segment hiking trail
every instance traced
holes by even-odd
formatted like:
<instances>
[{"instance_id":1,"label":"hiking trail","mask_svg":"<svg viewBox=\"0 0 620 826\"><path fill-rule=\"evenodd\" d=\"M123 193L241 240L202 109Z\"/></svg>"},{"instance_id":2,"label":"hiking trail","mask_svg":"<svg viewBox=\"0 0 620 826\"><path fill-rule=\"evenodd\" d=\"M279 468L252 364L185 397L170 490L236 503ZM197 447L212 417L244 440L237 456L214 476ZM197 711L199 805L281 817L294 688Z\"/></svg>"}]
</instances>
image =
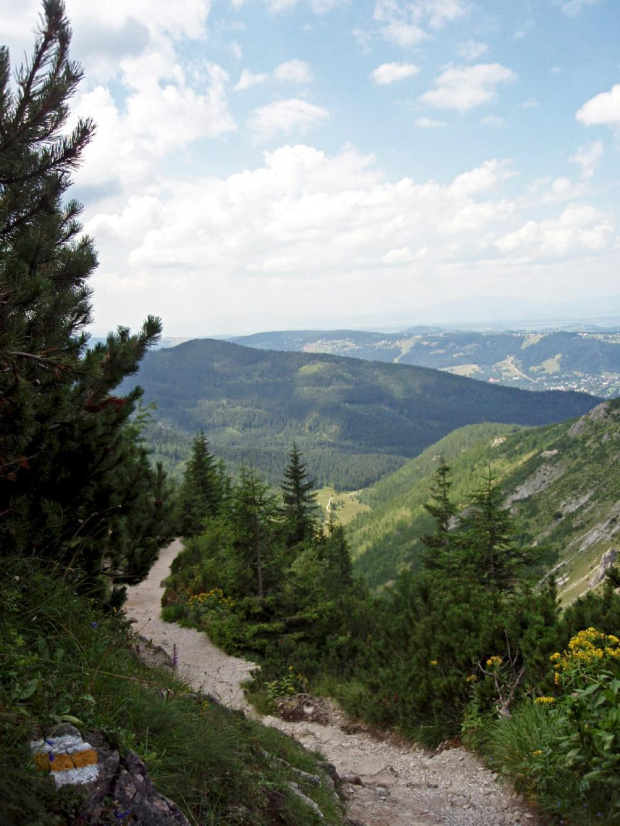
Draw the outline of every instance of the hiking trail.
<instances>
[{"instance_id":1,"label":"hiking trail","mask_svg":"<svg viewBox=\"0 0 620 826\"><path fill-rule=\"evenodd\" d=\"M360 726L348 725L343 714L335 709L327 726L309 722L289 722L273 717L260 718L263 723L277 728L293 737L306 748L319 752L334 765L339 775L354 782L344 784L348 816L370 826L430 826L435 823L453 826L512 826L516 824L538 824L538 818L514 792L472 754L461 747L433 753L390 736L378 739ZM147 579L137 586L129 588L125 611L136 632L165 650L176 661L177 672L195 691L210 694L227 706L256 716L244 697L241 684L248 679L256 664L226 654L212 644L205 634L161 619L161 601L164 581L169 574L172 561L183 548L179 539L161 552Z\"/></svg>"}]
</instances>

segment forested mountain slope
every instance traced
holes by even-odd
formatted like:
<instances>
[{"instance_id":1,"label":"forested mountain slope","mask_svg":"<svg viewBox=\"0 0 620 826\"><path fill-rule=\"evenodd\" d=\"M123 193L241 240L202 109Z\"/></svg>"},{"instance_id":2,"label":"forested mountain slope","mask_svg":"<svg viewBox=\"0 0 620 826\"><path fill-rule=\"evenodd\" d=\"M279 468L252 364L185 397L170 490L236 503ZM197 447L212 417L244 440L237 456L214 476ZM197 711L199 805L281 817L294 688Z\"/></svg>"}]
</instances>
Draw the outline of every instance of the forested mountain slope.
<instances>
[{"instance_id":1,"label":"forested mountain slope","mask_svg":"<svg viewBox=\"0 0 620 826\"><path fill-rule=\"evenodd\" d=\"M531 390L566 389L581 390L605 397L620 395L620 333L559 331L534 333L521 331L492 332L456 331L418 327L398 333L383 333L347 330L271 332L230 339L245 346L285 351L321 352L365 359L429 367L484 380L490 380Z\"/></svg>"},{"instance_id":2,"label":"forested mountain slope","mask_svg":"<svg viewBox=\"0 0 620 826\"><path fill-rule=\"evenodd\" d=\"M439 456L443 455L452 469L452 496L461 506L466 505L468 495L489 469L498 477L515 516L520 538L524 543L539 542L550 548L545 558L546 567L555 569L561 597L568 602L588 589L590 579L603 554L612 546L620 530L620 479L617 468L620 449L620 399L603 403L579 420L533 429L483 425L456 431L393 474L361 494L361 501L370 506L373 511L356 517L346 529L352 549L358 556L355 566L375 585L390 581L401 567L418 566L423 546L419 535L432 529L432 520L424 510Z\"/></svg>"},{"instance_id":3,"label":"forested mountain slope","mask_svg":"<svg viewBox=\"0 0 620 826\"><path fill-rule=\"evenodd\" d=\"M146 402L155 402L157 421L188 434L203 428L215 454L231 463L250 462L274 480L278 479L287 449L297 440L315 479L349 489L365 486L396 468L456 428L485 421L537 425L561 420L585 413L598 402L586 394L554 392L533 394L418 367L370 362L321 354L263 351L214 340L198 340L148 354L135 381L144 388Z\"/></svg>"}]
</instances>

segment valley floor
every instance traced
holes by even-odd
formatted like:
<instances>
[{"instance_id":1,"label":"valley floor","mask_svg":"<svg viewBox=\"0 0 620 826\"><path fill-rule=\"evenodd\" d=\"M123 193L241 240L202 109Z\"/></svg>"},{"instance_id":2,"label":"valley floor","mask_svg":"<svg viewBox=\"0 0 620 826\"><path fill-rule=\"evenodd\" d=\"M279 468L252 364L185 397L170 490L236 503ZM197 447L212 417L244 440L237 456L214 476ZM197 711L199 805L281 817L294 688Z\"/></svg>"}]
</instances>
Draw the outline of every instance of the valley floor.
<instances>
[{"instance_id":1,"label":"valley floor","mask_svg":"<svg viewBox=\"0 0 620 826\"><path fill-rule=\"evenodd\" d=\"M286 732L308 749L321 752L335 767L341 777L357 777L362 782L345 786L349 801L348 815L370 826L430 826L435 823L453 826L511 826L524 823L535 824L537 819L524 802L516 796L470 753L460 748L434 753L391 739L379 739L353 726L344 726L336 714L328 726L305 722L293 723L266 716L261 722ZM145 581L129 591L125 612L134 623L135 631L164 649L176 661L179 675L195 690L210 694L226 705L252 714L240 686L247 679L255 664L223 653L209 641L205 634L160 620L162 583L168 575L171 563L182 547L178 540L164 550Z\"/></svg>"}]
</instances>

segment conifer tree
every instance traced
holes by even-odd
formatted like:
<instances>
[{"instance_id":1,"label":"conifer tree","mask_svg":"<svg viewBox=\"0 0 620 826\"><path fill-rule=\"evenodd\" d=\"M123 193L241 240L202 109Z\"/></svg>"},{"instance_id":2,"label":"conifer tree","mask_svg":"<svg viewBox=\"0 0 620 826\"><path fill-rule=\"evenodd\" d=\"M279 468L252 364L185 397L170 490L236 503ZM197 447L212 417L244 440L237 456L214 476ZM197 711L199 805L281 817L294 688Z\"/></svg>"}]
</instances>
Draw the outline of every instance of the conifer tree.
<instances>
[{"instance_id":1,"label":"conifer tree","mask_svg":"<svg viewBox=\"0 0 620 826\"><path fill-rule=\"evenodd\" d=\"M330 513L330 518L328 528L328 534L320 537L317 541L320 557L326 560L332 581L335 589L348 589L353 583L353 571L349 547L343 526L337 523Z\"/></svg>"},{"instance_id":2,"label":"conifer tree","mask_svg":"<svg viewBox=\"0 0 620 826\"><path fill-rule=\"evenodd\" d=\"M222 501L223 491L223 479L224 475L222 466L217 464L209 448L204 432L200 430L193 440L191 456L188 461L179 497L180 521L180 530L183 535L189 537L200 533L206 518L216 516Z\"/></svg>"},{"instance_id":3,"label":"conifer tree","mask_svg":"<svg viewBox=\"0 0 620 826\"><path fill-rule=\"evenodd\" d=\"M284 478L281 484L283 503L283 512L286 536L286 543L289 548L313 537L316 526L317 505L314 491L315 483L308 478L306 466L302 459L302 455L296 443L293 444L289 454L289 463L284 473Z\"/></svg>"},{"instance_id":4,"label":"conifer tree","mask_svg":"<svg viewBox=\"0 0 620 826\"><path fill-rule=\"evenodd\" d=\"M233 533L233 544L238 556L241 568L248 576L251 591L262 600L269 589L278 557L277 536L279 513L276 497L270 493L267 485L258 477L253 469L242 468L239 482L232 492L230 507L230 514Z\"/></svg>"},{"instance_id":5,"label":"conifer tree","mask_svg":"<svg viewBox=\"0 0 620 826\"><path fill-rule=\"evenodd\" d=\"M135 477L134 497L156 498L152 474L135 475L134 470L145 467L146 455L128 424L141 391L120 397L111 394L125 376L135 372L144 353L160 334L160 321L149 316L138 336L121 327L102 344L88 350L86 326L92 319L88 280L98 263L92 241L81 233L80 204L66 198L73 172L95 129L91 120L80 120L70 133L64 132L71 97L82 76L81 68L69 59L70 30L61 0L44 0L41 24L31 60L20 69L13 89L8 50L0 49L0 541L4 554L31 553L79 566L95 576L105 567L122 573L128 562L123 546L138 551L125 479ZM153 556L149 550L143 566L132 565L135 576L144 575ZM114 542L122 530L127 542Z\"/></svg>"},{"instance_id":6,"label":"conifer tree","mask_svg":"<svg viewBox=\"0 0 620 826\"><path fill-rule=\"evenodd\" d=\"M429 550L424 556L423 561L426 568L431 569L449 569L456 561L456 548L457 538L453 531L453 522L457 512L457 508L450 498L450 492L452 484L450 467L441 455L438 468L435 474L431 488L431 498L423 507L435 520L435 529L433 533L421 535L421 539Z\"/></svg>"},{"instance_id":7,"label":"conifer tree","mask_svg":"<svg viewBox=\"0 0 620 826\"><path fill-rule=\"evenodd\" d=\"M470 498L470 504L461 517L458 528L459 540L462 549L460 555L463 572L467 571L480 582L493 590L502 591L512 590L528 566L534 563L541 553L540 549L518 546L514 539L514 526L512 516L504 504L504 497L498 482L489 469L487 475L479 487Z\"/></svg>"}]
</instances>

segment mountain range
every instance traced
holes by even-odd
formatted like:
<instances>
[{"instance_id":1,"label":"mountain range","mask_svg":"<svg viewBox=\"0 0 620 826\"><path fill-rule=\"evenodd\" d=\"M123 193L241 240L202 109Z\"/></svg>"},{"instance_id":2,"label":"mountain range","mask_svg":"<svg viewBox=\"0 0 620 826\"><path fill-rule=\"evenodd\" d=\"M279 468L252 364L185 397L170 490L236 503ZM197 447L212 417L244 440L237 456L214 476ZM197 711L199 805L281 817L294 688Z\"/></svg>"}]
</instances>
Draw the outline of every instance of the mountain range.
<instances>
[{"instance_id":1,"label":"mountain range","mask_svg":"<svg viewBox=\"0 0 620 826\"><path fill-rule=\"evenodd\" d=\"M370 360L428 367L478 379L531 390L578 390L605 397L620 396L620 332L546 331L539 332L513 331L491 332L447 330L426 326L388 333L343 330L327 331L307 330L261 333L230 340L242 345L280 351L320 352Z\"/></svg>"},{"instance_id":2,"label":"mountain range","mask_svg":"<svg viewBox=\"0 0 620 826\"><path fill-rule=\"evenodd\" d=\"M136 377L124 384L124 391L138 382L145 390L145 401L157 405L148 439L161 455L186 452L188 437L202 427L214 453L233 465L253 463L271 481L279 480L292 442L297 441L317 482L349 489L364 487L397 468L458 427L485 421L537 426L581 415L597 404L597 399L582 393L554 391L535 394L416 366L374 362L319 353L277 352L253 349L222 341L201 339L147 354Z\"/></svg>"}]
</instances>

